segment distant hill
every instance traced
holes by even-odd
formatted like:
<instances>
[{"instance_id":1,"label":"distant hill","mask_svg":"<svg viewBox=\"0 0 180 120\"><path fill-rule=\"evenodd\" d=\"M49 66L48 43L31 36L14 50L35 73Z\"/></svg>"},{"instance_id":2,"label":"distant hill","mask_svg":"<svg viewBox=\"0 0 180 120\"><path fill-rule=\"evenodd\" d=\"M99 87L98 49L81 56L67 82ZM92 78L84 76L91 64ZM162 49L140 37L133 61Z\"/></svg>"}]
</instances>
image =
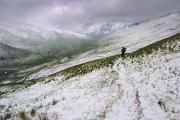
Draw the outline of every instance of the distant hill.
<instances>
[{"instance_id":1,"label":"distant hill","mask_svg":"<svg viewBox=\"0 0 180 120\"><path fill-rule=\"evenodd\" d=\"M26 56L26 58L29 54L29 52L27 52L27 51L16 48L6 45L2 43L0 43L0 61L3 62L1 61L6 61L10 59L16 59L21 58Z\"/></svg>"}]
</instances>

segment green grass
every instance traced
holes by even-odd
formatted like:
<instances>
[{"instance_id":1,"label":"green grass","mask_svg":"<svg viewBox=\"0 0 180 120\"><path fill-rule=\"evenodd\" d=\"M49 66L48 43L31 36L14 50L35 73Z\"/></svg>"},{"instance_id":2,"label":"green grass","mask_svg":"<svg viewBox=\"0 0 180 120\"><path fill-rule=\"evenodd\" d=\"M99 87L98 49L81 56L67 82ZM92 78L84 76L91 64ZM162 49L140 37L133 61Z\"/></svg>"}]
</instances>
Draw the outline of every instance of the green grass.
<instances>
[{"instance_id":1,"label":"green grass","mask_svg":"<svg viewBox=\"0 0 180 120\"><path fill-rule=\"evenodd\" d=\"M78 75L83 75L96 69L100 69L100 68L112 66L119 57L121 57L121 55L116 55L114 56L113 56L97 60L85 63L75 66L68 68L58 73L56 73L50 76L51 77L59 75L64 75L66 79L77 76ZM174 43L177 41L180 41L180 35L179 33L177 34L172 36L161 40L157 42L151 44L145 47L139 49L131 53L128 53L127 52L125 60L126 59L132 58L131 59L146 55L153 53L155 51L159 50L163 51L167 50L170 51L174 51L174 49L172 45ZM180 51L180 48L179 49Z\"/></svg>"},{"instance_id":2,"label":"green grass","mask_svg":"<svg viewBox=\"0 0 180 120\"><path fill-rule=\"evenodd\" d=\"M56 76L61 76L59 75L65 76L65 79L70 79L68 78L74 77L79 75L83 75L97 69L100 69L104 67L110 67L115 63L117 59L121 57L120 53L119 55L117 55L101 59L93 61L92 61L78 65L71 67L56 73L49 76L48 79L51 80L53 79L50 79ZM126 56L125 60L128 60L141 57L152 53L158 50L165 51L174 52L174 45L176 45L176 47L178 47L178 53L180 50L180 46L179 46L175 43L180 42L180 33L179 33L172 36L161 40L139 49L131 53L127 53ZM21 86L28 87L32 85L45 80L45 78L38 78L40 79L36 79L29 81L24 81L18 82L11 84L7 84L10 86ZM2 95L6 93L2 92L1 91L0 95Z\"/></svg>"},{"instance_id":3,"label":"green grass","mask_svg":"<svg viewBox=\"0 0 180 120\"><path fill-rule=\"evenodd\" d=\"M51 66L62 63L61 61L64 57L68 57L69 59L73 57L73 56L80 55L78 54L83 53L96 47L94 42L90 41L87 41L87 43L82 43L84 44L80 46L75 49L74 48L69 50L70 51L64 50L67 52L61 51L63 50L58 49L59 47L57 43L57 49L53 48L52 49L52 50L45 52L33 52L31 51L29 55L24 57L22 60L22 58L18 60L18 62L6 64L2 66L4 68L15 69L17 70L12 73L11 71L11 74L4 74L4 71L0 72L0 74L3 74L3 76L1 75L0 81L7 79L13 74L14 75L13 80L16 81L20 81L27 76L29 76L29 75L37 72L45 68L51 67ZM7 72L6 70L5 72ZM8 73L10 73L9 71Z\"/></svg>"},{"instance_id":4,"label":"green grass","mask_svg":"<svg viewBox=\"0 0 180 120\"><path fill-rule=\"evenodd\" d=\"M92 61L85 63L75 66L68 68L58 73L53 74L49 77L51 77L61 74L59 75L63 75L67 78L66 79L79 75L82 75L87 73L90 72L95 69L99 69L103 67L109 67L113 65L116 59L120 57L120 55L115 55L117 56L113 56L97 60L93 61Z\"/></svg>"},{"instance_id":5,"label":"green grass","mask_svg":"<svg viewBox=\"0 0 180 120\"><path fill-rule=\"evenodd\" d=\"M167 38L161 40L157 42L151 44L145 47L139 49L129 54L127 54L127 57L131 57L131 58L147 55L153 53L155 51L159 50L163 51L167 50L172 52L174 51L174 47L175 46L171 45L177 41L180 41L180 33L179 33L177 34L176 34Z\"/></svg>"}]
</instances>

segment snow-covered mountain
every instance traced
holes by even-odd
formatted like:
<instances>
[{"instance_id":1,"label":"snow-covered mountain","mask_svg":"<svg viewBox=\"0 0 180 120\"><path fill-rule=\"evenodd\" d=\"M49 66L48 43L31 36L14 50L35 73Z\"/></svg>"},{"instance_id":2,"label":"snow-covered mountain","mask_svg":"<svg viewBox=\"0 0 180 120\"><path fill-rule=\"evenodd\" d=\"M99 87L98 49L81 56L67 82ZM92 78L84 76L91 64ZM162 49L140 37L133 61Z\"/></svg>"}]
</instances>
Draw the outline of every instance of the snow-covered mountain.
<instances>
[{"instance_id":1,"label":"snow-covered mountain","mask_svg":"<svg viewBox=\"0 0 180 120\"><path fill-rule=\"evenodd\" d=\"M67 37L69 36L73 36L76 37L74 36L81 38L86 38L87 36L85 34L73 32L74 31L63 30L51 28L43 28L36 26L33 25L20 23L12 24L2 23L4 24L0 24L0 28L4 29L11 32L16 35L20 37L22 37L26 39L29 33L32 32L35 34L35 33L41 36L45 39L48 39L48 35L49 37L51 33L49 32L51 31L55 31Z\"/></svg>"},{"instance_id":2,"label":"snow-covered mountain","mask_svg":"<svg viewBox=\"0 0 180 120\"><path fill-rule=\"evenodd\" d=\"M0 100L1 110L0 112L3 119L41 119L64 120L74 120L95 119L100 120L104 119L109 120L138 120L140 119L147 120L151 119L156 120L162 119L163 120L178 120L180 117L180 93L179 95L180 87L180 63L179 65L180 57L180 34L175 35L158 41L153 44L143 47L134 52L130 53L124 60L115 56L116 60L113 62L113 57L108 58L101 60L97 60L74 67L69 68L61 73L65 74L55 74L45 78L30 82L22 82L13 87L7 86L2 86L1 91L2 95ZM22 89L19 89L20 85Z\"/></svg>"},{"instance_id":3,"label":"snow-covered mountain","mask_svg":"<svg viewBox=\"0 0 180 120\"><path fill-rule=\"evenodd\" d=\"M83 43L83 39L85 41L90 38L85 35L86 34L75 33L75 32L59 30L55 29L49 29L41 28L36 26L25 24L12 24L14 25L6 24L0 24L0 43L6 44L11 46L14 47L26 49L35 50L41 50L46 48L44 47L48 47L48 43L49 44L52 42L72 42L76 43L75 42L79 43L81 40ZM62 47L62 45L59 46Z\"/></svg>"},{"instance_id":4,"label":"snow-covered mountain","mask_svg":"<svg viewBox=\"0 0 180 120\"><path fill-rule=\"evenodd\" d=\"M90 36L96 37L100 37L110 34L114 32L120 32L120 31L125 29L133 25L132 23L126 23L110 22L101 22L97 23L94 23L86 26L86 31L85 29L84 33Z\"/></svg>"},{"instance_id":5,"label":"snow-covered mountain","mask_svg":"<svg viewBox=\"0 0 180 120\"><path fill-rule=\"evenodd\" d=\"M130 52L142 47L142 44L144 47L145 43L147 45L151 43L155 42L159 40L180 32L180 13L172 13L174 14L170 14L167 16L163 16L153 20L145 22L137 26L133 26L128 29L124 30L120 32L116 32L102 38L99 42L100 47L99 52L113 52L111 51L118 52L124 46L128 48L128 52Z\"/></svg>"},{"instance_id":6,"label":"snow-covered mountain","mask_svg":"<svg viewBox=\"0 0 180 120\"><path fill-rule=\"evenodd\" d=\"M166 15L150 21L143 22L142 24L131 26L131 27L121 31L122 32L116 32L102 38L98 41L98 47L85 53L84 53L67 63L53 66L51 68L45 69L42 70L34 74L30 75L29 79L35 79L53 74L64 69L86 62L106 57L118 54L120 54L121 49L124 45L127 49L127 52L132 52L138 49L150 44L158 41L161 39L166 38L170 36L180 32L180 13L174 13L172 14Z\"/></svg>"},{"instance_id":7,"label":"snow-covered mountain","mask_svg":"<svg viewBox=\"0 0 180 120\"><path fill-rule=\"evenodd\" d=\"M19 77L24 77L28 74L32 73L32 67L36 67L33 70L39 70L47 67L48 65L51 66L52 64L59 63L65 59L66 60L67 60L72 57L90 50L94 48L95 46L95 41L86 36L86 35L65 30L49 29L41 28L36 26L25 24L9 24L1 23L0 26L0 64L1 68L0 73L1 78L0 79L0 84L5 82L5 83L12 82L19 80ZM24 69L24 68L28 69L29 67L31 72L28 71L28 70L23 71L22 69ZM19 71L19 72L18 74L17 71ZM20 72L22 70L23 72Z\"/></svg>"},{"instance_id":8,"label":"snow-covered mountain","mask_svg":"<svg viewBox=\"0 0 180 120\"><path fill-rule=\"evenodd\" d=\"M46 29L31 25L25 24L16 24L10 25L12 24L2 23L4 24L0 24L0 43L4 44L5 45L24 50L29 51L32 55L29 57L25 60L30 59L31 60L33 55L33 59L34 60L37 58L39 59L40 56L44 56L49 59L48 60L47 62L45 58L41 58L43 62L44 63L49 62L50 58L53 60L58 59L68 58L85 52L90 50L96 47L95 43L97 42L84 34L78 33L76 33L71 31L54 29L50 28ZM43 64L42 63L37 61L37 60L33 62L38 62L39 64ZM38 65L35 63L29 62L34 65L34 64ZM34 58L34 56L37 56L38 53L38 57Z\"/></svg>"},{"instance_id":9,"label":"snow-covered mountain","mask_svg":"<svg viewBox=\"0 0 180 120\"><path fill-rule=\"evenodd\" d=\"M120 32L113 33L103 38L99 42L99 47L74 58L72 61L50 67L37 72L30 69L24 71L32 72L30 80L21 79L15 84L2 85L0 91L0 118L5 119L41 119L64 120L82 120L86 119L109 120L172 120L179 120L180 116L180 80L180 26L180 14L177 13L166 16L154 20L145 22L137 26L133 26ZM124 60L118 54L122 46L127 47L128 52Z\"/></svg>"}]
</instances>

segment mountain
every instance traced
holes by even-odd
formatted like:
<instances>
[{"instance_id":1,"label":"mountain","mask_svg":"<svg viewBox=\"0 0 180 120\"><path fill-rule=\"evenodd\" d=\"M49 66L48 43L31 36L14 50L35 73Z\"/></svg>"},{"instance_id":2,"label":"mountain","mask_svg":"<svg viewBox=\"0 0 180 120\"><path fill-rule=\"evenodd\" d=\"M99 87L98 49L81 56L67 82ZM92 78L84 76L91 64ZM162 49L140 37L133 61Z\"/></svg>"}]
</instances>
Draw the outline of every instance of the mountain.
<instances>
[{"instance_id":1,"label":"mountain","mask_svg":"<svg viewBox=\"0 0 180 120\"><path fill-rule=\"evenodd\" d=\"M48 57L52 59L62 59L66 57L69 58L92 49L96 47L96 41L85 35L86 34L76 33L71 31L54 29L48 29L42 28L35 26L26 24L18 23L12 25L10 24L1 23L0 26L0 43L4 44L5 45L24 50L28 51L32 54L36 54L34 55L37 56L37 54L42 54L39 56L44 56Z\"/></svg>"},{"instance_id":2,"label":"mountain","mask_svg":"<svg viewBox=\"0 0 180 120\"><path fill-rule=\"evenodd\" d=\"M113 22L115 23L111 22L98 22L100 23L95 23L87 25L86 27L87 31L86 29L84 33L90 36L97 37L103 37L103 36L111 34L111 33L120 31L125 29L131 26L135 25L136 24L128 23L123 23Z\"/></svg>"},{"instance_id":3,"label":"mountain","mask_svg":"<svg viewBox=\"0 0 180 120\"><path fill-rule=\"evenodd\" d=\"M161 39L166 38L170 36L180 32L180 13L175 13L160 17L149 21L146 21L138 25L131 26L130 28L125 29L120 32L115 32L108 35L98 40L97 41L97 47L89 51L79 55L72 59L67 63L65 64L55 65L47 69L44 69L40 71L29 76L28 79L35 79L48 76L62 70L76 65L95 60L118 54L120 54L121 50L121 49L124 45L127 49L127 52L132 52L145 46L158 41Z\"/></svg>"},{"instance_id":4,"label":"mountain","mask_svg":"<svg viewBox=\"0 0 180 120\"><path fill-rule=\"evenodd\" d=\"M90 38L88 37L84 34L77 33L69 31L65 31L54 29L46 29L31 25L23 24L16 24L12 25L8 24L1 24L0 27L0 43L6 44L13 47L19 48L32 50L37 51L47 51L56 50L60 51L67 47L76 49L76 48L81 46L80 44L87 43ZM59 46L57 50L57 48L52 48L52 47L54 43Z\"/></svg>"},{"instance_id":5,"label":"mountain","mask_svg":"<svg viewBox=\"0 0 180 120\"><path fill-rule=\"evenodd\" d=\"M180 66L179 62L180 60L180 33L179 33L166 38L157 40L157 41L151 44L147 45L140 41L143 47L141 47L134 51L127 54L125 59L121 59L121 55L117 55L81 64L76 66L70 67L50 76L44 78L28 81L23 81L11 86L12 85L1 86L1 95L0 103L2 111L2 119L56 119L67 120L80 119L92 119L123 120L137 120L142 119L146 120L150 119L157 120L161 119L163 120L180 119L180 96L179 92Z\"/></svg>"},{"instance_id":6,"label":"mountain","mask_svg":"<svg viewBox=\"0 0 180 120\"><path fill-rule=\"evenodd\" d=\"M0 62L5 62L7 60L11 59L15 59L25 57L29 54L27 51L12 47L4 44L0 43L0 59L1 57Z\"/></svg>"},{"instance_id":7,"label":"mountain","mask_svg":"<svg viewBox=\"0 0 180 120\"><path fill-rule=\"evenodd\" d=\"M0 79L0 84L2 83L6 83L13 82L20 79L25 77L30 74L34 73L49 66L60 63L65 60L67 61L73 57L80 54L90 50L96 47L96 41L85 35L80 33L77 33L65 30L49 29L41 28L36 26L25 24L9 24L1 23L0 26L0 64L1 68L0 73L1 78Z\"/></svg>"},{"instance_id":8,"label":"mountain","mask_svg":"<svg viewBox=\"0 0 180 120\"><path fill-rule=\"evenodd\" d=\"M96 47L80 55L77 55L69 60L64 58L65 62L59 63L55 61L51 61L50 63L45 63L43 67L36 65L18 71L21 77L15 82L6 84L0 84L0 119L31 119L78 120L91 119L104 120L102 119L111 120L160 120L178 120L180 117L180 95L179 93L180 89L179 85L180 75L180 13L175 13L165 16L159 17L159 18L136 25L119 32L112 33L102 38L96 43ZM123 59L120 53L121 46L127 47L126 57ZM53 33L61 38L62 36L53 31ZM3 71L3 75L8 73ZM41 59L34 63L41 61Z\"/></svg>"},{"instance_id":9,"label":"mountain","mask_svg":"<svg viewBox=\"0 0 180 120\"><path fill-rule=\"evenodd\" d=\"M128 48L128 52L134 51L135 50L141 47L145 44L147 45L151 43L155 42L159 40L180 32L180 13L172 13L174 14L170 14L167 16L163 16L156 19L145 22L137 26L133 26L128 29L124 30L120 32L116 32L104 37L99 41L100 49L97 51L102 52L107 52L105 53L112 52L119 52L122 47L124 46Z\"/></svg>"}]
</instances>

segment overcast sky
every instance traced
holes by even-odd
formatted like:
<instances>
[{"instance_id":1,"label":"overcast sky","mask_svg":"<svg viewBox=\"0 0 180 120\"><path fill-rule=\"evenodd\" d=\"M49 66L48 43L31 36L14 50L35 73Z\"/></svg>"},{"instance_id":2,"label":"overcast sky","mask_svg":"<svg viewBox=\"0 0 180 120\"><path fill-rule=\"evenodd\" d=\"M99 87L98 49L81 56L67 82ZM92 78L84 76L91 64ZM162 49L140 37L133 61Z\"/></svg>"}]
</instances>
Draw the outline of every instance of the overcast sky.
<instances>
[{"instance_id":1,"label":"overcast sky","mask_svg":"<svg viewBox=\"0 0 180 120\"><path fill-rule=\"evenodd\" d=\"M172 12L180 12L180 0L0 0L0 20L9 21L15 21L28 23L41 26L50 26L62 29L76 30L79 29L82 25L99 22L104 21L102 22L114 21L112 22L122 21L126 21L141 20L155 17L163 15Z\"/></svg>"}]
</instances>

